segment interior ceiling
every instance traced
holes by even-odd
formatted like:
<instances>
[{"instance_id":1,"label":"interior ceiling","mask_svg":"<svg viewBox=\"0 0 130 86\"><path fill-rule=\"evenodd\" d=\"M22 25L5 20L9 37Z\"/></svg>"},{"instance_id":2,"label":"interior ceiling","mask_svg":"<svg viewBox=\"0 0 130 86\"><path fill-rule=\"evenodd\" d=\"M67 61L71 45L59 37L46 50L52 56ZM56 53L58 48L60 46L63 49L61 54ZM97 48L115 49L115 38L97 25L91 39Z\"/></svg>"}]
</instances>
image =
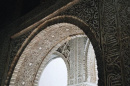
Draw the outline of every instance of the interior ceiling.
<instances>
[{"instance_id":1,"label":"interior ceiling","mask_svg":"<svg viewBox=\"0 0 130 86\"><path fill-rule=\"evenodd\" d=\"M13 21L26 14L36 7L41 3L43 3L51 1L52 0L2 0L0 3L0 27L1 27L5 26L9 24Z\"/></svg>"}]
</instances>

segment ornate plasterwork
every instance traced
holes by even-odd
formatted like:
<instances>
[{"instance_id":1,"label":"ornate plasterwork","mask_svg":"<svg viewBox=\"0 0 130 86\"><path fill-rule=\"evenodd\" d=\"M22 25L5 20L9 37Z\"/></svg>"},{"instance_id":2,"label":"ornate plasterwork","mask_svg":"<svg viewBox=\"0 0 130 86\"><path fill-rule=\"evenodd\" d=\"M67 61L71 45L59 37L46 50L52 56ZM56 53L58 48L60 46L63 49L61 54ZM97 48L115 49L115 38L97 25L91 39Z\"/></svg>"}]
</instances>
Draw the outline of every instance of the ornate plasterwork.
<instances>
[{"instance_id":1,"label":"ornate plasterwork","mask_svg":"<svg viewBox=\"0 0 130 86\"><path fill-rule=\"evenodd\" d=\"M130 44L129 42L130 36L130 31L129 27L130 25L129 23L130 19L128 15L129 15L129 6L128 4L130 3L129 0L103 0L102 4L103 4L101 16L102 22L101 20L102 26L101 34L102 36L102 41L101 39L102 48L104 59L105 70L106 76L106 86L129 86L130 82L130 69L128 66L130 65L129 61L130 61L128 52L130 52L129 48Z\"/></svg>"},{"instance_id":2,"label":"ornate plasterwork","mask_svg":"<svg viewBox=\"0 0 130 86\"><path fill-rule=\"evenodd\" d=\"M121 85L125 86L129 85L130 80L129 78L130 72L129 64L130 66L129 51L130 37L129 33L130 33L129 27L130 27L129 23L130 19L129 17L130 11L129 12L130 7L129 4L129 0L82 0L81 3L78 4L70 8L64 13L62 14L73 15L83 20L91 25L96 38L98 39L100 45L99 49L100 47L102 49L101 53L103 53L103 58L100 58L100 61L98 61L98 65L100 70L102 70L99 77L102 77L98 80L100 80L100 86L112 86ZM100 54L100 50L99 52L97 48L97 52L98 52L96 55ZM98 4L100 5L102 6L98 6ZM103 66L102 64L103 62L104 64ZM100 19L98 18L101 17ZM100 21L100 26L99 24Z\"/></svg>"},{"instance_id":3,"label":"ornate plasterwork","mask_svg":"<svg viewBox=\"0 0 130 86\"><path fill-rule=\"evenodd\" d=\"M79 38L86 37L86 35L75 35L77 36L72 36L68 38L70 39L66 39L61 42L54 47L45 58L40 66L40 68L38 70L36 77L35 76L34 86L38 86L38 84L40 77L42 73L43 70L44 72L44 69L49 62L54 59L56 58L54 57L50 56L52 55L55 55L62 58L64 61L67 67L68 77L68 81L69 83L70 70L73 70L71 69L70 68L70 64L71 66L70 62L69 58L70 58L69 53L70 55L70 40L72 40L76 38ZM66 51L67 49L68 53L67 51L65 55L64 51ZM66 57L66 55L67 53L68 57ZM67 48L69 48L69 52L68 50ZM69 46L66 48L64 47Z\"/></svg>"},{"instance_id":4,"label":"ornate plasterwork","mask_svg":"<svg viewBox=\"0 0 130 86\"><path fill-rule=\"evenodd\" d=\"M34 82L34 79L36 75L38 69L42 62L46 56L53 48L55 46L60 42L65 39L68 39L68 41L70 37L68 36L73 35L80 34L84 34L83 31L76 26L68 23L58 23L60 24L56 24L48 27L35 36L25 49L22 54L16 66L14 71L10 82L10 86L32 86Z\"/></svg>"},{"instance_id":5,"label":"ornate plasterwork","mask_svg":"<svg viewBox=\"0 0 130 86\"><path fill-rule=\"evenodd\" d=\"M21 35L21 36L14 39L14 38L11 39L10 48L10 53L9 60L10 58L9 63L9 69L11 65L11 64L14 59L15 56L17 52L21 46L22 44L25 40L30 34L32 31L29 31L25 34Z\"/></svg>"},{"instance_id":6,"label":"ornate plasterwork","mask_svg":"<svg viewBox=\"0 0 130 86\"><path fill-rule=\"evenodd\" d=\"M86 77L84 73L86 73L86 69L84 69L83 64L85 67L86 63L85 56L86 56L85 51L86 42L87 42L85 38L86 38L82 30L80 30L77 26L67 23L60 23L48 27L35 36L25 49L22 54L18 63L16 66L11 79L10 86L32 86L32 85L36 86L38 85L37 83L39 79L40 75L40 74L45 67L47 63L47 62L51 61L50 55L54 53L60 55L63 57L68 69L68 84L69 86L74 85L79 85L83 84L86 85L88 84L85 78ZM76 56L73 58L74 54ZM83 63L81 62L84 61ZM67 49L67 53L66 51ZM65 33L62 33L63 32ZM76 40L73 40L74 39ZM72 41L69 41L70 40ZM58 53L59 51L59 54Z\"/></svg>"},{"instance_id":7,"label":"ornate plasterwork","mask_svg":"<svg viewBox=\"0 0 130 86\"><path fill-rule=\"evenodd\" d=\"M98 81L98 75L97 66L97 62L95 56L94 50L92 45L90 42L87 55L87 82L97 85Z\"/></svg>"},{"instance_id":8,"label":"ornate plasterwork","mask_svg":"<svg viewBox=\"0 0 130 86\"><path fill-rule=\"evenodd\" d=\"M65 57L66 58L70 57L70 46L68 41L65 43L60 47L59 47L57 51L63 54Z\"/></svg>"},{"instance_id":9,"label":"ornate plasterwork","mask_svg":"<svg viewBox=\"0 0 130 86\"><path fill-rule=\"evenodd\" d=\"M80 38L76 38L72 40L69 41L70 49L70 55L69 60L70 68L69 72L70 70L69 74L70 73L69 75L68 86L78 86L76 85L81 86L83 85L88 86L97 86L98 78L97 66L95 65L97 65L95 57L95 54L91 44L88 38L84 37Z\"/></svg>"},{"instance_id":10,"label":"ornate plasterwork","mask_svg":"<svg viewBox=\"0 0 130 86\"><path fill-rule=\"evenodd\" d=\"M80 85L93 86L97 86L98 79L97 70L97 66L94 51L92 46L89 40L86 36L87 35L75 35L77 36L73 36L68 40L64 40L60 43L55 46L49 53L45 58L39 68L34 82L34 86L38 86L38 83L40 79L40 77L46 66L51 60L55 59L54 55L62 58L64 61L67 67L68 75L68 86L73 86L77 85L82 86ZM65 52L66 51L68 52Z\"/></svg>"},{"instance_id":11,"label":"ornate plasterwork","mask_svg":"<svg viewBox=\"0 0 130 86\"><path fill-rule=\"evenodd\" d=\"M94 34L99 42L100 38L100 34L99 21L99 9L98 11L99 5L99 0L80 0L80 2L75 5L64 12L60 14L69 15L75 16L81 19L91 26L92 30L94 33Z\"/></svg>"}]
</instances>

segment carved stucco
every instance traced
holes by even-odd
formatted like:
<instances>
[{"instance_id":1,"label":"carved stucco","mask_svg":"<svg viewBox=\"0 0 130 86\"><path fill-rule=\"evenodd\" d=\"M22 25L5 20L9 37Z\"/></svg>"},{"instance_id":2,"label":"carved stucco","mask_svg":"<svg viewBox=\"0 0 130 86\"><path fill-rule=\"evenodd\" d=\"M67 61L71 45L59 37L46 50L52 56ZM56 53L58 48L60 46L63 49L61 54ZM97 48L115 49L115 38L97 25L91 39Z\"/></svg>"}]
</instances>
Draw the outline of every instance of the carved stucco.
<instances>
[{"instance_id":1,"label":"carved stucco","mask_svg":"<svg viewBox=\"0 0 130 86\"><path fill-rule=\"evenodd\" d=\"M130 49L129 51L130 43L130 33L129 26L130 28L129 22L130 20L129 15L130 13L129 8L130 8L129 4L129 0L106 0L81 0L81 2L79 4L75 5L72 7L68 8L68 10L60 14L63 15L73 15L85 21L83 22L89 23L92 28L93 33L94 31L95 36L99 42L100 46L101 47L98 47L102 49L101 53L103 53L103 58L101 58L101 61L98 61L99 69L100 70L102 71L102 74L98 73L100 74L99 78L100 82L100 86L119 86L117 85L124 86L129 86L130 78L129 80L130 67L129 69L130 61L129 63L130 59L129 60L130 54L129 56ZM89 36L91 40L94 40L90 37L92 36ZM96 51L96 52L100 54L100 52ZM105 64L103 65L99 65L103 63Z\"/></svg>"},{"instance_id":2,"label":"carved stucco","mask_svg":"<svg viewBox=\"0 0 130 86\"><path fill-rule=\"evenodd\" d=\"M68 40L64 40L52 49L49 53L45 58L39 68L33 85L36 86L38 86L39 81L42 73L44 70L44 69L49 62L52 62L50 61L56 58L56 57L51 56L54 55L62 58L64 61L67 67L68 77L68 86L76 86L74 85L83 86L81 85L90 86L97 86L98 80L98 76L96 60L94 51L89 39L85 36L87 35L75 35L77 36L73 36Z\"/></svg>"},{"instance_id":3,"label":"carved stucco","mask_svg":"<svg viewBox=\"0 0 130 86\"><path fill-rule=\"evenodd\" d=\"M49 51L60 42L65 39L69 39L70 34L71 35L84 34L83 31L76 26L71 24L65 23L59 23L61 24L56 24L48 27L35 36L25 49L22 54L16 66L11 79L10 86L32 86L38 69L41 64L41 63L49 52L51 52ZM32 65L31 66L28 64L32 63ZM63 32L65 33L62 33Z\"/></svg>"},{"instance_id":4,"label":"carved stucco","mask_svg":"<svg viewBox=\"0 0 130 86\"><path fill-rule=\"evenodd\" d=\"M130 3L129 0L104 0L100 3L102 4L101 15L101 31L102 39L101 43L103 48L102 48L104 60L105 69L104 69L106 73L106 81L105 85L108 86L129 86L130 82L128 77L130 77L130 68L128 68L128 65L130 65L130 58L129 60L130 55L128 55L128 52L130 52L129 48L130 44L129 42L130 37L130 33L129 24L130 18L128 17L129 13L128 10L129 6L128 4ZM127 61L124 60L128 59L127 60Z\"/></svg>"},{"instance_id":5,"label":"carved stucco","mask_svg":"<svg viewBox=\"0 0 130 86\"><path fill-rule=\"evenodd\" d=\"M100 35L99 20L99 14L98 10L100 9L98 9L99 5L99 0L79 0L81 1L72 7L66 10L64 10L66 11L60 14L63 15L69 15L78 17L78 18L83 20L84 21L88 24L89 24L89 25L92 29L93 33L94 31L94 35L95 35L97 40L99 41L100 39Z\"/></svg>"}]
</instances>

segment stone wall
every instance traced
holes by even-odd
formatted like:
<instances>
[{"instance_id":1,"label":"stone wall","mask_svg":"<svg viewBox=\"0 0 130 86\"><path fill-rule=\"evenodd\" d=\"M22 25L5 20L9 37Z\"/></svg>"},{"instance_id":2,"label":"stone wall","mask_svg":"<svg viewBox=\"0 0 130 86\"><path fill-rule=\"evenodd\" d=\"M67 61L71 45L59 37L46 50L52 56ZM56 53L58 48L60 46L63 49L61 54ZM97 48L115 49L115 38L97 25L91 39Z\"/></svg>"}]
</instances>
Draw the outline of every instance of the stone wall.
<instances>
[{"instance_id":1,"label":"stone wall","mask_svg":"<svg viewBox=\"0 0 130 86\"><path fill-rule=\"evenodd\" d=\"M81 1L74 5L75 6L71 5L72 6L67 5L68 8L64 10L62 9L64 11L59 10L55 16L58 15L69 15L74 16L82 20L91 27L92 32L94 33L97 41L98 41L100 48L103 52L94 51L97 53L102 53L103 55L101 59L101 61L97 61L97 63L101 63L100 62L104 64L105 65L98 69L100 70L104 70L102 75L99 74L99 80L101 76L102 77L103 77L99 83L100 86L129 86L130 82L129 80L130 80L129 76L130 70L129 66L130 64L130 58L129 60L130 54L130 28L130 1L128 0L81 0ZM45 11L47 15L41 15L45 13L43 12L39 13L38 17L33 16L29 19L26 19L31 13L27 16L20 19L8 26L3 30L1 31L0 36L1 41L0 44L0 82L1 82L3 77L3 81L5 80L6 74L9 68L8 66L10 61L12 61L8 58L12 58L10 55L10 47L12 47L11 50L13 50L12 53L16 47L20 46L22 45L13 46L9 44L11 44L22 43L28 35L26 36L25 34L30 31L32 30L40 24L31 26L30 29L26 28L27 27L31 25L39 20L52 13L57 9L71 1L64 0L67 1L62 4L56 4L53 8L52 10ZM24 37L20 36L18 36L19 38L15 41L12 43L13 40L11 36L25 28L27 29L22 33ZM89 36L91 42L93 37ZM23 38L22 42L17 40L21 40L21 38ZM7 62L7 65L3 64ZM52 17L48 17L50 18L54 17L53 15ZM70 20L70 21L75 23L75 22ZM94 42L91 43L94 45ZM73 1L77 1L79 0L75 0ZM49 19L45 19L45 21L47 20ZM86 28L84 28L85 32ZM15 51L14 56L16 53Z\"/></svg>"}]
</instances>

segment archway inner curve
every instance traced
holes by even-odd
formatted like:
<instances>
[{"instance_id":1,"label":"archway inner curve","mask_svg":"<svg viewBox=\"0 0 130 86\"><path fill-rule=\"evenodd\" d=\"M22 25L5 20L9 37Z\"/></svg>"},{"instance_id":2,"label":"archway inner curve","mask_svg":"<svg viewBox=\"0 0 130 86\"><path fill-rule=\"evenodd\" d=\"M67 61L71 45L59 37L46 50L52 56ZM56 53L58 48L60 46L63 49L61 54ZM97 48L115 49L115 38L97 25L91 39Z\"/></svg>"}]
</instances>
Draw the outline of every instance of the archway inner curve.
<instances>
[{"instance_id":1,"label":"archway inner curve","mask_svg":"<svg viewBox=\"0 0 130 86\"><path fill-rule=\"evenodd\" d=\"M58 24L57 24L50 26L43 30L35 36L32 40L27 46L23 52L16 66L13 74L11 80L10 85L21 86L23 85L28 86L32 86L36 75L39 67L44 59L48 54L54 47L55 46L60 42L65 39L70 40L70 36L76 35L80 35L82 34L83 36L84 32L81 29L76 26L72 24L66 23L60 23Z\"/></svg>"},{"instance_id":2,"label":"archway inner curve","mask_svg":"<svg viewBox=\"0 0 130 86\"><path fill-rule=\"evenodd\" d=\"M17 86L23 86L23 85L27 86L31 86L35 83L33 83L39 67L44 59L53 48L55 46L60 42L65 39L69 40L70 36L76 35L79 34L84 34L84 33L81 29L76 26L72 24L66 23L59 23L57 24L56 24L49 26L37 34L30 42L24 50L21 56L20 57L18 62L15 68L11 78L10 85Z\"/></svg>"},{"instance_id":3,"label":"archway inner curve","mask_svg":"<svg viewBox=\"0 0 130 86\"><path fill-rule=\"evenodd\" d=\"M40 82L39 77L39 76L43 76L42 75L41 73L44 72L40 70L44 70L44 69L47 63L54 59L56 58L52 57L52 55L54 55L62 57L67 67L68 79L67 86L83 85L90 86L97 86L98 79L97 70L97 66L94 50L92 45L89 39L90 38L88 38L84 35L78 35L70 37L70 39L65 41L64 39L64 43L56 44L58 45L54 47L54 48L43 61L38 71L35 81L35 85L38 86L38 84L36 83ZM57 46L60 45L62 46ZM58 75L57 77L59 77Z\"/></svg>"}]
</instances>

